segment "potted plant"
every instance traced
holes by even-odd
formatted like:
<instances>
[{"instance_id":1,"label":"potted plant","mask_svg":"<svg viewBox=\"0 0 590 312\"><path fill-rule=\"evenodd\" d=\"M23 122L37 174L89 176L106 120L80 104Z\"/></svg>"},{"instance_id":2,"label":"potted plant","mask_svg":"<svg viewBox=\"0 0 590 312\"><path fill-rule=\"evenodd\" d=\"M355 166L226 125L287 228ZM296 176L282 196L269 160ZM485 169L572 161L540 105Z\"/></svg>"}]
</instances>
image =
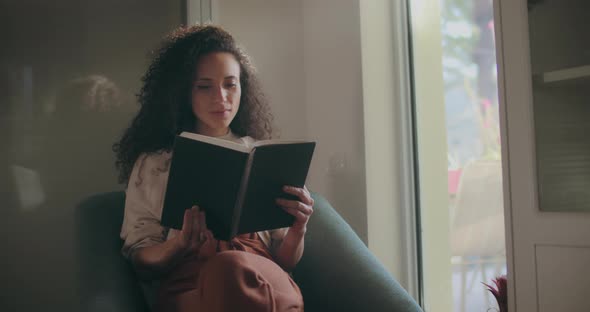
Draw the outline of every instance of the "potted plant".
<instances>
[{"instance_id":1,"label":"potted plant","mask_svg":"<svg viewBox=\"0 0 590 312\"><path fill-rule=\"evenodd\" d=\"M496 299L499 307L499 312L508 312L507 305L507 276L503 275L492 280L495 285L490 285L483 283L488 289Z\"/></svg>"}]
</instances>

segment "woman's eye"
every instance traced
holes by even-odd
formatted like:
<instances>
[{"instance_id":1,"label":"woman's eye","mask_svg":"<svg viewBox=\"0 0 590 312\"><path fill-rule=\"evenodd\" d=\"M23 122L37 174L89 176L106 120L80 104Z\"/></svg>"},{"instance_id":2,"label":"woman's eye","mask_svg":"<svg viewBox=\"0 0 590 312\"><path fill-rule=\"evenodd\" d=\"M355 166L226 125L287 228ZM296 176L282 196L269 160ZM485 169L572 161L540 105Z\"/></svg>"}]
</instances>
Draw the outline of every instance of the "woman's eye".
<instances>
[{"instance_id":1,"label":"woman's eye","mask_svg":"<svg viewBox=\"0 0 590 312\"><path fill-rule=\"evenodd\" d=\"M227 85L226 83L226 88L233 88L237 87L237 83L228 83Z\"/></svg>"},{"instance_id":2,"label":"woman's eye","mask_svg":"<svg viewBox=\"0 0 590 312\"><path fill-rule=\"evenodd\" d=\"M205 90L210 88L210 86L206 85L197 85L197 87L196 85L197 89Z\"/></svg>"}]
</instances>

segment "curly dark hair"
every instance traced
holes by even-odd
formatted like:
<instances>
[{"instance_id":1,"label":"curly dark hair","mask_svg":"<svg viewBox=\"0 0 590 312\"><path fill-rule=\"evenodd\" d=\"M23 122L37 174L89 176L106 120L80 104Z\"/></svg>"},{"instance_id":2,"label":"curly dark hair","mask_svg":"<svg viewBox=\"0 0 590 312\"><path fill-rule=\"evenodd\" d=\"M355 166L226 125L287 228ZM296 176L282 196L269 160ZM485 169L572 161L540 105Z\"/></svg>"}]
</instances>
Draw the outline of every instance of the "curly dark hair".
<instances>
[{"instance_id":1,"label":"curly dark hair","mask_svg":"<svg viewBox=\"0 0 590 312\"><path fill-rule=\"evenodd\" d=\"M191 103L191 92L198 62L202 56L215 52L230 52L236 59L240 66L241 99L238 111L230 126L231 131L239 136L249 136L255 139L267 139L272 138L273 127L272 122L273 118L268 104L256 77L254 68L248 57L228 32L217 26L207 25L205 26L183 26L175 30L165 37L160 47L153 54L153 60L142 80L143 84L137 97L140 105L139 111L118 142L113 145L113 150L116 154L116 166L119 172L119 182L127 184L135 162L142 153L151 153L171 150L175 136L184 131L194 131L197 120L193 113Z\"/></svg>"}]
</instances>

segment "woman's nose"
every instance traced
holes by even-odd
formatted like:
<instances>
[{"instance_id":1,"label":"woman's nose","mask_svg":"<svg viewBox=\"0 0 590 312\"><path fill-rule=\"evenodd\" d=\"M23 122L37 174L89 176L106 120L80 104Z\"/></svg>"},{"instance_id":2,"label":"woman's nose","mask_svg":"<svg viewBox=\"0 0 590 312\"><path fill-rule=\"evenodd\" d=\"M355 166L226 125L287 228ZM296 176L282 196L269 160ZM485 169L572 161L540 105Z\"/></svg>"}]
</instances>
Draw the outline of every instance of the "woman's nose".
<instances>
[{"instance_id":1,"label":"woman's nose","mask_svg":"<svg viewBox=\"0 0 590 312\"><path fill-rule=\"evenodd\" d=\"M213 99L216 101L225 101L227 95L227 91L224 88L220 86L217 86L213 88Z\"/></svg>"}]
</instances>

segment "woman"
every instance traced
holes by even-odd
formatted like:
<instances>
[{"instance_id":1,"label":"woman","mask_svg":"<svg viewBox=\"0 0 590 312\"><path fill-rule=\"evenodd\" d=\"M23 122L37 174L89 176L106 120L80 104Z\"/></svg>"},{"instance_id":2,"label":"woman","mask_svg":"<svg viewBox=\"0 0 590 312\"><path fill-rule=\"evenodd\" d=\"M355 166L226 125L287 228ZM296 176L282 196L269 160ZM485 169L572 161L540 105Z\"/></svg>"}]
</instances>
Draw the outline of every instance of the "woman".
<instances>
[{"instance_id":1,"label":"woman","mask_svg":"<svg viewBox=\"0 0 590 312\"><path fill-rule=\"evenodd\" d=\"M176 30L164 41L143 79L143 86L138 96L141 106L137 115L118 143L114 145L121 182L127 184L125 214L121 234L124 244L122 251L143 279L160 281L155 305L157 311L303 311L303 302L300 291L288 273L301 260L307 223L313 211L313 200L306 188L285 187L285 192L297 196L298 200L277 199L277 204L296 218L294 223L290 228L240 235L229 242L216 240L206 226L206 216L196 206L186 210L181 231L165 228L160 225L163 197L167 181L173 138L184 130L246 144L272 137L271 115L255 77L253 68L245 54L236 44L232 36L217 26L193 26Z\"/></svg>"}]
</instances>

